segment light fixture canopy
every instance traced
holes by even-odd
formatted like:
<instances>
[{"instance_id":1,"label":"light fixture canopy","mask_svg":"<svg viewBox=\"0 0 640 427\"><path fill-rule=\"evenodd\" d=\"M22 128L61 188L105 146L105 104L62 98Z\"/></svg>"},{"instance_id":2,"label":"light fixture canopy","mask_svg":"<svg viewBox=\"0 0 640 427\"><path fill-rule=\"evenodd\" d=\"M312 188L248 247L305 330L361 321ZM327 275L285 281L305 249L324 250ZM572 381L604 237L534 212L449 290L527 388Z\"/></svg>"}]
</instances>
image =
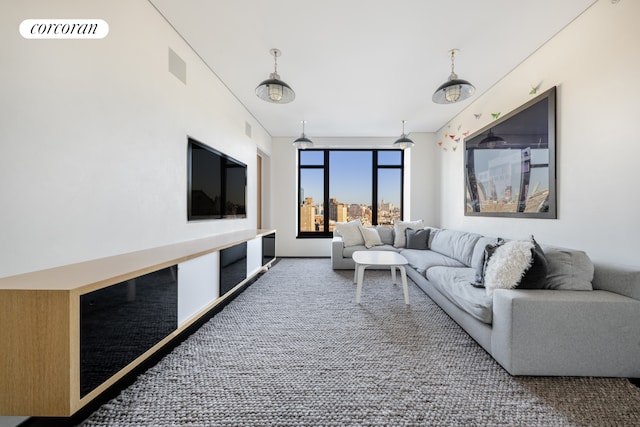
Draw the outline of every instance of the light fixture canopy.
<instances>
[{"instance_id":1,"label":"light fixture canopy","mask_svg":"<svg viewBox=\"0 0 640 427\"><path fill-rule=\"evenodd\" d=\"M409 148L413 147L415 145L413 141L406 136L404 125L405 127L406 120L402 120L402 133L400 138L398 139L393 143L393 147L403 149L403 150Z\"/></svg>"},{"instance_id":2,"label":"light fixture canopy","mask_svg":"<svg viewBox=\"0 0 640 427\"><path fill-rule=\"evenodd\" d=\"M280 79L280 77L277 72L277 58L282 55L280 50L274 48L270 50L270 54L274 56L274 72L270 74L269 78L258 85L255 90L257 96L265 101L278 104L283 104L291 102L295 99L295 93L291 87Z\"/></svg>"},{"instance_id":3,"label":"light fixture canopy","mask_svg":"<svg viewBox=\"0 0 640 427\"><path fill-rule=\"evenodd\" d=\"M305 132L305 125L306 121L302 119L301 124L302 122L302 132L301 137L297 138L293 143L294 147L298 149L304 149L313 147L313 143L310 139L306 137Z\"/></svg>"},{"instance_id":4,"label":"light fixture canopy","mask_svg":"<svg viewBox=\"0 0 640 427\"><path fill-rule=\"evenodd\" d=\"M472 84L465 80L458 78L454 71L454 57L460 51L457 49L453 49L449 51L451 58L451 73L448 79L448 81L439 86L437 90L433 93L432 99L434 103L443 104L448 104L458 102L466 99L473 95L475 91L475 88Z\"/></svg>"}]
</instances>

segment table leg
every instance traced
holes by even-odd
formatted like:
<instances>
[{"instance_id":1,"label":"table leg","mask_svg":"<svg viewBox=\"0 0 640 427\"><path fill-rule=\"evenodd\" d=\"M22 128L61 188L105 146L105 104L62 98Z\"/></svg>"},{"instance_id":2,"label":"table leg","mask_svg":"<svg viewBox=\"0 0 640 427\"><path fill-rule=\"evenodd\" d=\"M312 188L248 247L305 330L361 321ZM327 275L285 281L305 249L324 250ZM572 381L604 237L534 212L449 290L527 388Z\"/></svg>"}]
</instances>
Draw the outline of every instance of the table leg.
<instances>
[{"instance_id":1,"label":"table leg","mask_svg":"<svg viewBox=\"0 0 640 427\"><path fill-rule=\"evenodd\" d=\"M392 265L393 266L390 266L391 271L392 283L393 284L395 285L396 283L396 267Z\"/></svg>"},{"instance_id":2,"label":"table leg","mask_svg":"<svg viewBox=\"0 0 640 427\"><path fill-rule=\"evenodd\" d=\"M358 264L359 263L355 263L354 271L354 275L353 282L354 284L357 283Z\"/></svg>"},{"instance_id":3,"label":"table leg","mask_svg":"<svg viewBox=\"0 0 640 427\"><path fill-rule=\"evenodd\" d=\"M366 267L366 265L358 265L357 272L357 281L356 300L356 304L360 304L361 297L361 293L363 282L364 271Z\"/></svg>"},{"instance_id":4,"label":"table leg","mask_svg":"<svg viewBox=\"0 0 640 427\"><path fill-rule=\"evenodd\" d=\"M404 266L399 266L399 267L401 274L402 283L404 295L405 302L408 306L409 304L408 287L406 274L406 270Z\"/></svg>"}]
</instances>

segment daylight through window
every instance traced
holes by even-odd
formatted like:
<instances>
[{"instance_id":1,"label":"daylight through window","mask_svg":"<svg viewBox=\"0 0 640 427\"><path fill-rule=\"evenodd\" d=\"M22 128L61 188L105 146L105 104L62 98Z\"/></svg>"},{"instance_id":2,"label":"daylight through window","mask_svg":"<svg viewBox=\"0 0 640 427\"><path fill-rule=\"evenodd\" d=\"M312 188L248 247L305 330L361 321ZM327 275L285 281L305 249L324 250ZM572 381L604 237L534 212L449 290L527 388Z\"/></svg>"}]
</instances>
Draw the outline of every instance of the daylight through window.
<instances>
[{"instance_id":1,"label":"daylight through window","mask_svg":"<svg viewBox=\"0 0 640 427\"><path fill-rule=\"evenodd\" d=\"M402 218L403 194L403 150L334 150L313 149L298 151L298 161L298 237L330 237L336 223L360 219L363 225L391 225Z\"/></svg>"}]
</instances>

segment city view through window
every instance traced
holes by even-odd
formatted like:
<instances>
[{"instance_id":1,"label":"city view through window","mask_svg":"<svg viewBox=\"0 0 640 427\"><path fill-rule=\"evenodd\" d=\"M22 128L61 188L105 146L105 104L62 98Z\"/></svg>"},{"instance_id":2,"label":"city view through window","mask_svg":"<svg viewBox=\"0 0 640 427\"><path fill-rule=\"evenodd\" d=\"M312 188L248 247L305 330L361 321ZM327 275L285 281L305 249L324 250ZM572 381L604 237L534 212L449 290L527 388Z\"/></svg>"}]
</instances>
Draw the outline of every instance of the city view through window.
<instances>
[{"instance_id":1,"label":"city view through window","mask_svg":"<svg viewBox=\"0 0 640 427\"><path fill-rule=\"evenodd\" d=\"M402 152L398 150L309 150L300 152L299 189L299 224L301 233L332 233L336 222L343 222L358 219L366 226L373 225L392 225L394 221L402 218ZM328 194L325 194L325 180L328 181Z\"/></svg>"}]
</instances>

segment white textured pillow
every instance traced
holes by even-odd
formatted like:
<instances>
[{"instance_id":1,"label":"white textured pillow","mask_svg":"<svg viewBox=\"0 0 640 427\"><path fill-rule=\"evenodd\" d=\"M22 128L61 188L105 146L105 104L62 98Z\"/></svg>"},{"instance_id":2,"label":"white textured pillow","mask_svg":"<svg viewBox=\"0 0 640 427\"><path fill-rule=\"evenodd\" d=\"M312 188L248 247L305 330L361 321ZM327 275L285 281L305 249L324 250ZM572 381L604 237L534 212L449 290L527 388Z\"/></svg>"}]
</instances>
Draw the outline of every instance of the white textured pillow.
<instances>
[{"instance_id":1,"label":"white textured pillow","mask_svg":"<svg viewBox=\"0 0 640 427\"><path fill-rule=\"evenodd\" d=\"M360 228L361 233L364 240L364 243L367 248L371 248L379 245L383 245L383 243L377 229L373 228L361 227Z\"/></svg>"},{"instance_id":2,"label":"white textured pillow","mask_svg":"<svg viewBox=\"0 0 640 427\"><path fill-rule=\"evenodd\" d=\"M363 236L360 230L361 226L362 226L361 221L358 219L353 221L347 222L335 222L335 230L342 236L343 240L343 246L346 247L361 245L364 245L364 241Z\"/></svg>"},{"instance_id":3,"label":"white textured pillow","mask_svg":"<svg viewBox=\"0 0 640 427\"><path fill-rule=\"evenodd\" d=\"M533 252L534 244L530 241L522 241L515 240L509 241L498 247L488 261L485 271L484 280L487 295L492 296L495 289L512 289L516 287L522 278L524 273L531 265L533 261Z\"/></svg>"},{"instance_id":4,"label":"white textured pillow","mask_svg":"<svg viewBox=\"0 0 640 427\"><path fill-rule=\"evenodd\" d=\"M405 232L407 228L414 229L420 229L424 228L424 220L418 220L416 221L394 221L394 233L395 233L393 246L397 248L402 248L406 246L406 239Z\"/></svg>"}]
</instances>

